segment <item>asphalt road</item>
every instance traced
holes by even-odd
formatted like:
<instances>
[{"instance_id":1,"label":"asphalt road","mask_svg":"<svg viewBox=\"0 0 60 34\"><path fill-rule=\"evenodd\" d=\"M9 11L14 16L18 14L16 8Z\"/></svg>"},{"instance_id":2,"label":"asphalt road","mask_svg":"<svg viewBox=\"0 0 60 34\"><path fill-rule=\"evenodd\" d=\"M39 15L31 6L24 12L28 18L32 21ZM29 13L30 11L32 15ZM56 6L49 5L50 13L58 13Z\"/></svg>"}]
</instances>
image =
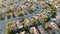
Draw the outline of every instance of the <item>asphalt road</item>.
<instances>
[{"instance_id":1,"label":"asphalt road","mask_svg":"<svg viewBox=\"0 0 60 34\"><path fill-rule=\"evenodd\" d=\"M15 21L21 17L17 17L15 18L9 19L1 21L0 20L0 25L2 28L0 32L0 34L5 34L6 30L6 24L10 21ZM39 8L32 14L30 15L22 16L22 18L28 18L33 16L41 12L42 8L42 6L41 5L37 3Z\"/></svg>"}]
</instances>

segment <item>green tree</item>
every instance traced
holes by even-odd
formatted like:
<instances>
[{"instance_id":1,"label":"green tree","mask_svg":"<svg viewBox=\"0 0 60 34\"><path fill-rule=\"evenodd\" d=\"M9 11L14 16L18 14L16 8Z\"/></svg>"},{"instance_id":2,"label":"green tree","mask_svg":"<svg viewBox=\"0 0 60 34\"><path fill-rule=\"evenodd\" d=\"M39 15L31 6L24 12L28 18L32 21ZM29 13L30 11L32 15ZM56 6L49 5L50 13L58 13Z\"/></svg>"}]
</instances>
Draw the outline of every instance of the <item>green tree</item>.
<instances>
[{"instance_id":1,"label":"green tree","mask_svg":"<svg viewBox=\"0 0 60 34\"><path fill-rule=\"evenodd\" d=\"M47 27L46 30L52 30L52 28L51 27Z\"/></svg>"},{"instance_id":2,"label":"green tree","mask_svg":"<svg viewBox=\"0 0 60 34\"><path fill-rule=\"evenodd\" d=\"M50 13L51 17L55 18L56 14L56 8L54 7L50 8L52 9Z\"/></svg>"},{"instance_id":3,"label":"green tree","mask_svg":"<svg viewBox=\"0 0 60 34\"><path fill-rule=\"evenodd\" d=\"M47 4L51 7L53 5L49 3Z\"/></svg>"},{"instance_id":4,"label":"green tree","mask_svg":"<svg viewBox=\"0 0 60 34\"><path fill-rule=\"evenodd\" d=\"M9 8L11 7L7 7L6 9L6 13L12 12L13 11Z\"/></svg>"},{"instance_id":5,"label":"green tree","mask_svg":"<svg viewBox=\"0 0 60 34\"><path fill-rule=\"evenodd\" d=\"M0 22L2 19L2 11L0 9Z\"/></svg>"},{"instance_id":6,"label":"green tree","mask_svg":"<svg viewBox=\"0 0 60 34\"><path fill-rule=\"evenodd\" d=\"M2 11L0 9L0 17L2 15Z\"/></svg>"},{"instance_id":7,"label":"green tree","mask_svg":"<svg viewBox=\"0 0 60 34\"><path fill-rule=\"evenodd\" d=\"M58 24L59 29L60 28L60 24Z\"/></svg>"},{"instance_id":8,"label":"green tree","mask_svg":"<svg viewBox=\"0 0 60 34\"><path fill-rule=\"evenodd\" d=\"M21 13L20 13L19 17L25 15Z\"/></svg>"},{"instance_id":9,"label":"green tree","mask_svg":"<svg viewBox=\"0 0 60 34\"><path fill-rule=\"evenodd\" d=\"M26 31L26 32L30 33L28 27L29 26L24 25L22 31Z\"/></svg>"},{"instance_id":10,"label":"green tree","mask_svg":"<svg viewBox=\"0 0 60 34\"><path fill-rule=\"evenodd\" d=\"M45 27L45 23L49 21L49 17L43 16L42 18L43 22L40 24L44 27Z\"/></svg>"},{"instance_id":11,"label":"green tree","mask_svg":"<svg viewBox=\"0 0 60 34\"><path fill-rule=\"evenodd\" d=\"M13 34L13 32L9 27L14 23L10 21L9 21L6 26L6 34Z\"/></svg>"},{"instance_id":12,"label":"green tree","mask_svg":"<svg viewBox=\"0 0 60 34\"><path fill-rule=\"evenodd\" d=\"M51 7L51 11L56 11L56 7L52 6Z\"/></svg>"},{"instance_id":13,"label":"green tree","mask_svg":"<svg viewBox=\"0 0 60 34\"><path fill-rule=\"evenodd\" d=\"M31 26L37 25L36 24L34 20L31 24Z\"/></svg>"},{"instance_id":14,"label":"green tree","mask_svg":"<svg viewBox=\"0 0 60 34\"><path fill-rule=\"evenodd\" d=\"M43 22L47 22L49 18L48 16L43 16L42 18Z\"/></svg>"},{"instance_id":15,"label":"green tree","mask_svg":"<svg viewBox=\"0 0 60 34\"><path fill-rule=\"evenodd\" d=\"M10 19L10 15L6 16L9 18L7 19Z\"/></svg>"},{"instance_id":16,"label":"green tree","mask_svg":"<svg viewBox=\"0 0 60 34\"><path fill-rule=\"evenodd\" d=\"M2 20L2 16L0 16L0 22Z\"/></svg>"},{"instance_id":17,"label":"green tree","mask_svg":"<svg viewBox=\"0 0 60 34\"><path fill-rule=\"evenodd\" d=\"M3 18L2 17L2 11L0 9L0 21L3 20L5 19Z\"/></svg>"},{"instance_id":18,"label":"green tree","mask_svg":"<svg viewBox=\"0 0 60 34\"><path fill-rule=\"evenodd\" d=\"M51 8L51 12L49 12L50 16L51 17L55 18L56 14L56 6L55 8L52 4L50 7Z\"/></svg>"},{"instance_id":19,"label":"green tree","mask_svg":"<svg viewBox=\"0 0 60 34\"><path fill-rule=\"evenodd\" d=\"M48 27L44 29L49 33L47 34L52 34L49 32L53 30L52 29L51 27Z\"/></svg>"},{"instance_id":20,"label":"green tree","mask_svg":"<svg viewBox=\"0 0 60 34\"><path fill-rule=\"evenodd\" d=\"M34 12L32 8L30 8L29 11L30 15L31 14Z\"/></svg>"}]
</instances>

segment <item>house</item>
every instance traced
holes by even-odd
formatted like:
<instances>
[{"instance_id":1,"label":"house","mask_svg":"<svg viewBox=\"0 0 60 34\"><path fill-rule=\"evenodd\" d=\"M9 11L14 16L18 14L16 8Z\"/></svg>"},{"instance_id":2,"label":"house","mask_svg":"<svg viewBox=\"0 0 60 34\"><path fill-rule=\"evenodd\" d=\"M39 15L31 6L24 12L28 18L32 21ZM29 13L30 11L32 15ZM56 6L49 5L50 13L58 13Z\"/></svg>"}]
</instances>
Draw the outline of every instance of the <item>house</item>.
<instances>
[{"instance_id":1,"label":"house","mask_svg":"<svg viewBox=\"0 0 60 34\"><path fill-rule=\"evenodd\" d=\"M30 31L31 34L39 34L38 30L34 27L31 27L29 31Z\"/></svg>"},{"instance_id":2,"label":"house","mask_svg":"<svg viewBox=\"0 0 60 34\"><path fill-rule=\"evenodd\" d=\"M56 23L52 22L50 23L52 26L53 27L56 29L58 29L58 27Z\"/></svg>"},{"instance_id":3,"label":"house","mask_svg":"<svg viewBox=\"0 0 60 34\"><path fill-rule=\"evenodd\" d=\"M34 10L33 11L37 9L37 5L35 4L34 4L30 7Z\"/></svg>"},{"instance_id":4,"label":"house","mask_svg":"<svg viewBox=\"0 0 60 34\"><path fill-rule=\"evenodd\" d=\"M34 19L32 18L30 19L29 19L31 23L33 23Z\"/></svg>"},{"instance_id":5,"label":"house","mask_svg":"<svg viewBox=\"0 0 60 34\"><path fill-rule=\"evenodd\" d=\"M26 5L28 7L32 6L33 5L27 2L23 4Z\"/></svg>"},{"instance_id":6,"label":"house","mask_svg":"<svg viewBox=\"0 0 60 34\"><path fill-rule=\"evenodd\" d=\"M56 14L57 14L56 19L60 19L60 6L58 9L57 7Z\"/></svg>"},{"instance_id":7,"label":"house","mask_svg":"<svg viewBox=\"0 0 60 34\"><path fill-rule=\"evenodd\" d=\"M9 13L11 18L13 18L13 13Z\"/></svg>"},{"instance_id":8,"label":"house","mask_svg":"<svg viewBox=\"0 0 60 34\"><path fill-rule=\"evenodd\" d=\"M18 16L16 12L14 12L14 16L17 17Z\"/></svg>"},{"instance_id":9,"label":"house","mask_svg":"<svg viewBox=\"0 0 60 34\"><path fill-rule=\"evenodd\" d=\"M51 27L54 31L54 29L58 29L58 27L56 23L54 22L50 22L45 24L47 25L44 27Z\"/></svg>"},{"instance_id":10,"label":"house","mask_svg":"<svg viewBox=\"0 0 60 34\"><path fill-rule=\"evenodd\" d=\"M24 21L24 24L28 26L29 27L31 23L30 24L30 20L26 18Z\"/></svg>"},{"instance_id":11,"label":"house","mask_svg":"<svg viewBox=\"0 0 60 34\"><path fill-rule=\"evenodd\" d=\"M17 7L18 12L19 11L22 10L21 6ZM12 8L12 7L11 6L11 8Z\"/></svg>"},{"instance_id":12,"label":"house","mask_svg":"<svg viewBox=\"0 0 60 34\"><path fill-rule=\"evenodd\" d=\"M6 13L6 8L2 8L4 9L1 9L3 14Z\"/></svg>"},{"instance_id":13,"label":"house","mask_svg":"<svg viewBox=\"0 0 60 34\"><path fill-rule=\"evenodd\" d=\"M35 18L36 20L40 18L38 17L40 16L36 15L32 18Z\"/></svg>"},{"instance_id":14,"label":"house","mask_svg":"<svg viewBox=\"0 0 60 34\"><path fill-rule=\"evenodd\" d=\"M55 22L56 24L60 24L60 19L56 19Z\"/></svg>"},{"instance_id":15,"label":"house","mask_svg":"<svg viewBox=\"0 0 60 34\"><path fill-rule=\"evenodd\" d=\"M2 18L5 18L6 17L5 13L3 16L2 14Z\"/></svg>"},{"instance_id":16,"label":"house","mask_svg":"<svg viewBox=\"0 0 60 34\"><path fill-rule=\"evenodd\" d=\"M48 28L46 27L51 27L50 23L46 23L45 27Z\"/></svg>"},{"instance_id":17,"label":"house","mask_svg":"<svg viewBox=\"0 0 60 34\"><path fill-rule=\"evenodd\" d=\"M24 10L28 9L26 5L21 5L22 10Z\"/></svg>"},{"instance_id":18,"label":"house","mask_svg":"<svg viewBox=\"0 0 60 34\"><path fill-rule=\"evenodd\" d=\"M41 34L47 34L42 26L38 26L38 29Z\"/></svg>"},{"instance_id":19,"label":"house","mask_svg":"<svg viewBox=\"0 0 60 34\"><path fill-rule=\"evenodd\" d=\"M17 27L20 28L18 29L23 28L23 24L19 22L21 21L17 20L16 25L17 23Z\"/></svg>"},{"instance_id":20,"label":"house","mask_svg":"<svg viewBox=\"0 0 60 34\"><path fill-rule=\"evenodd\" d=\"M15 31L16 29L16 24L17 23L13 22L13 25L9 26L10 30L11 30Z\"/></svg>"}]
</instances>

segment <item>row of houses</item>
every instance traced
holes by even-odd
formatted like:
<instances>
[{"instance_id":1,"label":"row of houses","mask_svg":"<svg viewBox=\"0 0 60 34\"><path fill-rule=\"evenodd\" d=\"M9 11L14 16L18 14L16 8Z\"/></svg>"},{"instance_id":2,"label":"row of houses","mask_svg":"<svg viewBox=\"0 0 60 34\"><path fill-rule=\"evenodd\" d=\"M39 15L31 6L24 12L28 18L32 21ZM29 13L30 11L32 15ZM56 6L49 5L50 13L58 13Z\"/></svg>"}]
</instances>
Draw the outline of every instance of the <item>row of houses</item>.
<instances>
[{"instance_id":1,"label":"row of houses","mask_svg":"<svg viewBox=\"0 0 60 34\"><path fill-rule=\"evenodd\" d=\"M45 34L52 33L56 31L57 33L58 29L58 24L57 26L56 22L49 22L45 24L45 28L44 28L40 25L36 27L34 26L29 28L30 33L33 34ZM20 23L19 19L16 23L15 21L14 23L10 28L13 30L15 30L16 26L19 28L23 28L23 24L22 23ZM32 23L28 21L30 20L26 19L25 23L24 21L25 24L24 25L30 26L29 25ZM48 33L47 30L44 29L48 27L51 27L52 28L51 32L49 31ZM24 33L28 34L29 34L29 33L25 31L21 32L20 30L20 34L22 33L26 34ZM33 19L32 18L32 20L33 20ZM59 21L58 20L58 22L59 22ZM58 31L58 33L59 33L59 32Z\"/></svg>"},{"instance_id":2,"label":"row of houses","mask_svg":"<svg viewBox=\"0 0 60 34\"><path fill-rule=\"evenodd\" d=\"M30 10L36 11L34 10L36 10L38 6L37 5L33 3L28 1L27 3L27 1L22 4L18 4L20 3L10 5L5 7L1 7L0 9L2 10L0 10L2 13L2 18L3 18L7 19L8 17L11 18L18 17L22 15L26 15L31 14L28 12L32 12ZM7 1L8 0L6 0L6 1ZM12 1L13 0L11 0L11 1ZM16 0L14 0L14 1L15 1ZM17 1L18 1L19 0L17 0ZM22 1L23 0L21 0L21 1ZM26 0L24 0L24 1L25 1ZM5 2L5 1L4 0L4 2ZM9 2L8 1L8 3L9 3Z\"/></svg>"}]
</instances>

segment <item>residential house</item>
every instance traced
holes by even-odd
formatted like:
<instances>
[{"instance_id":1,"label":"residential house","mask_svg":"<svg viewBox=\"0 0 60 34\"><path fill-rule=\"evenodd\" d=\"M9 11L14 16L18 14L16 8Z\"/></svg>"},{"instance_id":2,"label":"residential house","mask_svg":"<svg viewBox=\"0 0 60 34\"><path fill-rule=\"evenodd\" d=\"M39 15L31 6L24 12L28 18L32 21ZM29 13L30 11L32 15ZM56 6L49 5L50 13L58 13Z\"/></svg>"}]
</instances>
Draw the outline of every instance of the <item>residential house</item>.
<instances>
[{"instance_id":1,"label":"residential house","mask_svg":"<svg viewBox=\"0 0 60 34\"><path fill-rule=\"evenodd\" d=\"M38 30L34 27L31 27L29 31L30 31L31 34L39 34Z\"/></svg>"},{"instance_id":2,"label":"residential house","mask_svg":"<svg viewBox=\"0 0 60 34\"><path fill-rule=\"evenodd\" d=\"M43 27L42 26L38 26L38 29L41 34L47 34Z\"/></svg>"},{"instance_id":3,"label":"residential house","mask_svg":"<svg viewBox=\"0 0 60 34\"><path fill-rule=\"evenodd\" d=\"M54 22L50 22L45 24L47 25L44 27L51 27L54 31L54 29L58 29L58 27L56 23Z\"/></svg>"},{"instance_id":4,"label":"residential house","mask_svg":"<svg viewBox=\"0 0 60 34\"><path fill-rule=\"evenodd\" d=\"M31 7L33 5L27 2L23 4L27 6L27 7Z\"/></svg>"},{"instance_id":5,"label":"residential house","mask_svg":"<svg viewBox=\"0 0 60 34\"><path fill-rule=\"evenodd\" d=\"M21 21L17 20L16 25L17 23L17 27L20 28L18 29L23 28L23 24L19 22Z\"/></svg>"},{"instance_id":6,"label":"residential house","mask_svg":"<svg viewBox=\"0 0 60 34\"><path fill-rule=\"evenodd\" d=\"M28 9L26 5L21 5L22 10L24 10Z\"/></svg>"},{"instance_id":7,"label":"residential house","mask_svg":"<svg viewBox=\"0 0 60 34\"><path fill-rule=\"evenodd\" d=\"M53 28L58 29L58 27L56 23L54 22L49 23L53 26L51 27L55 27Z\"/></svg>"},{"instance_id":8,"label":"residential house","mask_svg":"<svg viewBox=\"0 0 60 34\"><path fill-rule=\"evenodd\" d=\"M18 17L17 13L15 12L14 11L14 16L17 17Z\"/></svg>"},{"instance_id":9,"label":"residential house","mask_svg":"<svg viewBox=\"0 0 60 34\"><path fill-rule=\"evenodd\" d=\"M36 15L32 18L35 18L37 20L40 18L38 17L40 16Z\"/></svg>"},{"instance_id":10,"label":"residential house","mask_svg":"<svg viewBox=\"0 0 60 34\"><path fill-rule=\"evenodd\" d=\"M59 5L56 11L57 17L56 15L56 19L60 19L60 5Z\"/></svg>"},{"instance_id":11,"label":"residential house","mask_svg":"<svg viewBox=\"0 0 60 34\"><path fill-rule=\"evenodd\" d=\"M13 13L9 13L11 18L13 18Z\"/></svg>"},{"instance_id":12,"label":"residential house","mask_svg":"<svg viewBox=\"0 0 60 34\"><path fill-rule=\"evenodd\" d=\"M56 24L60 24L60 19L56 19L55 22Z\"/></svg>"},{"instance_id":13,"label":"residential house","mask_svg":"<svg viewBox=\"0 0 60 34\"><path fill-rule=\"evenodd\" d=\"M13 25L9 26L10 29L14 31L15 31L17 26L15 25L18 25L14 22L13 21Z\"/></svg>"},{"instance_id":14,"label":"residential house","mask_svg":"<svg viewBox=\"0 0 60 34\"><path fill-rule=\"evenodd\" d=\"M33 9L33 11L37 9L37 5L35 4L33 4L31 8Z\"/></svg>"},{"instance_id":15,"label":"residential house","mask_svg":"<svg viewBox=\"0 0 60 34\"><path fill-rule=\"evenodd\" d=\"M31 23L30 24L30 20L26 18L24 21L24 24L28 26L29 27Z\"/></svg>"}]
</instances>

